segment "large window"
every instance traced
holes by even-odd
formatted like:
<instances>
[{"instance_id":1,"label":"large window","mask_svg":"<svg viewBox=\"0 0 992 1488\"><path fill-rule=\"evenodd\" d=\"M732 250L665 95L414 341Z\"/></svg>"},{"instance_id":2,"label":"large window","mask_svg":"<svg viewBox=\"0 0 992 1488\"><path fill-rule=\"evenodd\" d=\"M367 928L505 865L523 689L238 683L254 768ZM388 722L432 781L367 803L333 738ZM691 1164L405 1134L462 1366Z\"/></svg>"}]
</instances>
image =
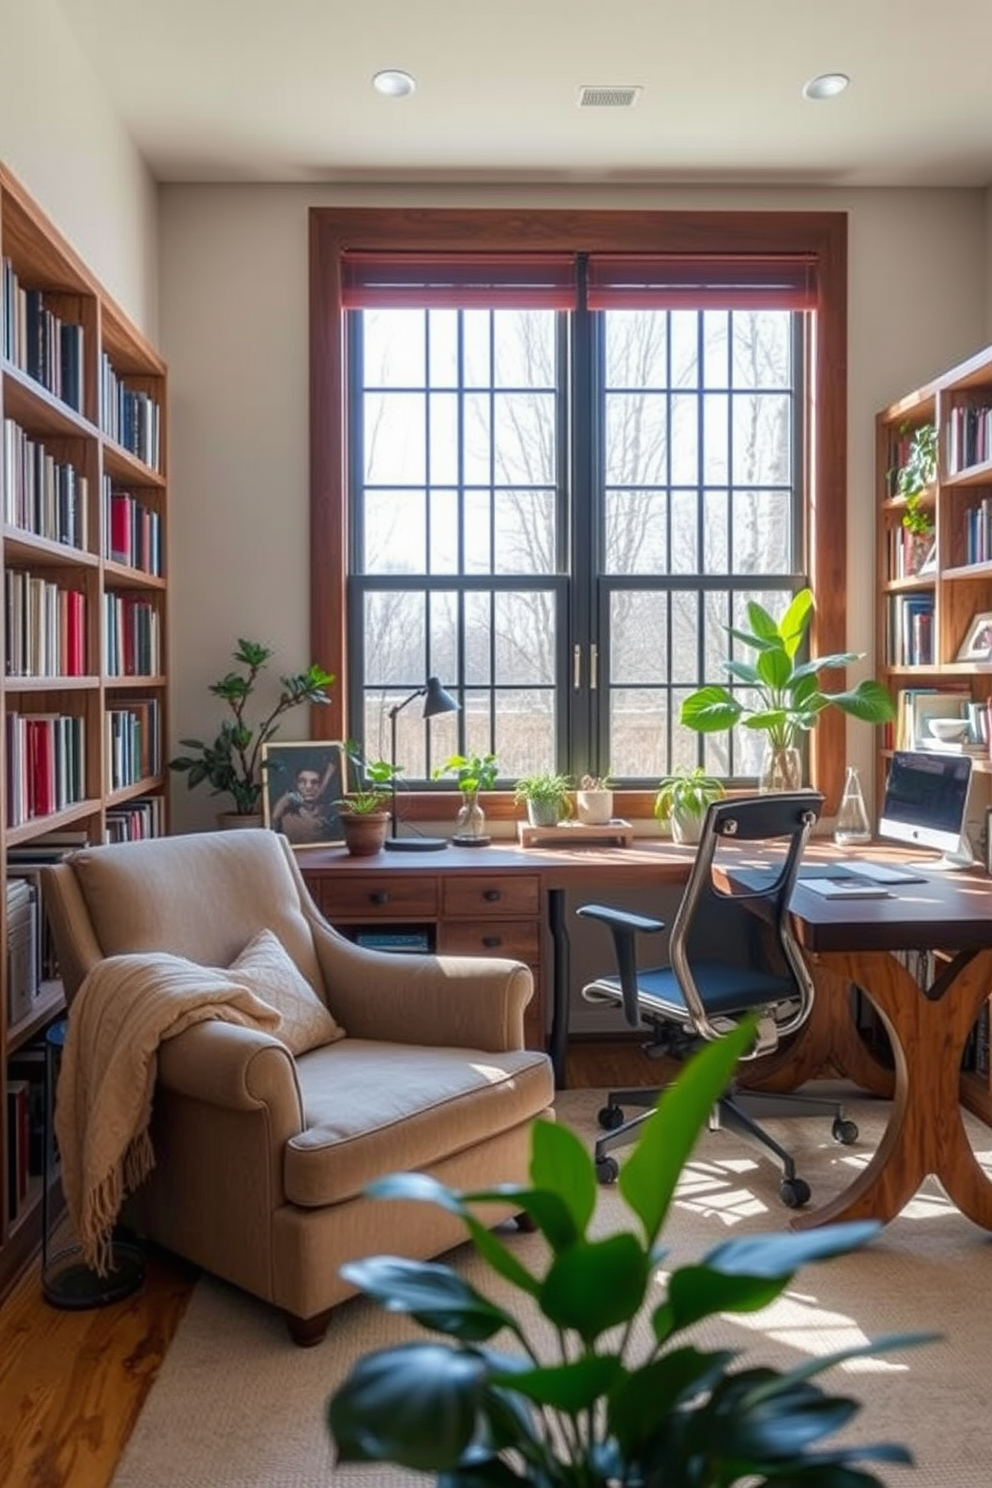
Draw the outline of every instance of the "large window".
<instances>
[{"instance_id":1,"label":"large window","mask_svg":"<svg viewBox=\"0 0 992 1488\"><path fill-rule=\"evenodd\" d=\"M734 779L754 778L758 765L756 736L698 736L677 726L680 700L704 680L724 680L720 660L751 596L775 610L808 581L817 595L818 642L843 650L843 604L821 599L823 575L843 569L843 448L829 471L817 451L826 432L843 428L843 278L841 217L771 217L754 243L735 213L697 220L658 214L537 214L534 222L558 228L544 258L514 255L503 214L416 213L421 241L396 254L386 213L314 212L314 654L328 657L335 611L345 620L334 659L347 677L347 730L372 753L387 753L389 710L434 673L462 700L462 711L423 725L412 708L401 714L399 757L408 779L429 778L433 765L455 749L496 752L506 778L549 765L574 774L609 770L626 784L649 786L676 764L697 762ZM630 253L615 252L631 221L640 226ZM706 240L690 253L685 238L693 221ZM451 243L453 216L470 237ZM826 375L825 342L837 358Z\"/></svg>"}]
</instances>

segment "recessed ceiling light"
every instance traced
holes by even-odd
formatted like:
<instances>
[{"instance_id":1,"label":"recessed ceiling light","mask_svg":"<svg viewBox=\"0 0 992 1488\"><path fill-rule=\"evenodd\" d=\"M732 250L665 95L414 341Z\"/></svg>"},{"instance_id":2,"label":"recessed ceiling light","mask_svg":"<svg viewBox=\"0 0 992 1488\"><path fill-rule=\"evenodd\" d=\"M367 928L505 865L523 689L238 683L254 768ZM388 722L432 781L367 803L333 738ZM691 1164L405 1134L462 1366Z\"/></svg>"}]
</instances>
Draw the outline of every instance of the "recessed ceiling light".
<instances>
[{"instance_id":1,"label":"recessed ceiling light","mask_svg":"<svg viewBox=\"0 0 992 1488\"><path fill-rule=\"evenodd\" d=\"M406 97L415 91L415 80L410 74L401 70L390 69L377 72L372 79L373 87L381 94L391 97Z\"/></svg>"},{"instance_id":2,"label":"recessed ceiling light","mask_svg":"<svg viewBox=\"0 0 992 1488\"><path fill-rule=\"evenodd\" d=\"M821 100L834 97L845 91L850 82L849 76L840 72L820 74L808 81L802 89L804 97L814 100Z\"/></svg>"}]
</instances>

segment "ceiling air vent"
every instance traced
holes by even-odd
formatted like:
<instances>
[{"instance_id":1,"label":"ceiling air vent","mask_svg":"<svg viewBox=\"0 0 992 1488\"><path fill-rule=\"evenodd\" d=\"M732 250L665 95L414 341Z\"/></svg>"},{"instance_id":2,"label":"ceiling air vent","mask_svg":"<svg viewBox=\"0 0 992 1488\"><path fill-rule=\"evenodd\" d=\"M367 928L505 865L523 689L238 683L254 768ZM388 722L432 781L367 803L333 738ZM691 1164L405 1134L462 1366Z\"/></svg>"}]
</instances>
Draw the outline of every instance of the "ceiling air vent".
<instances>
[{"instance_id":1,"label":"ceiling air vent","mask_svg":"<svg viewBox=\"0 0 992 1488\"><path fill-rule=\"evenodd\" d=\"M641 86L595 86L587 85L580 88L578 96L578 106L582 108L632 108L643 90Z\"/></svg>"}]
</instances>

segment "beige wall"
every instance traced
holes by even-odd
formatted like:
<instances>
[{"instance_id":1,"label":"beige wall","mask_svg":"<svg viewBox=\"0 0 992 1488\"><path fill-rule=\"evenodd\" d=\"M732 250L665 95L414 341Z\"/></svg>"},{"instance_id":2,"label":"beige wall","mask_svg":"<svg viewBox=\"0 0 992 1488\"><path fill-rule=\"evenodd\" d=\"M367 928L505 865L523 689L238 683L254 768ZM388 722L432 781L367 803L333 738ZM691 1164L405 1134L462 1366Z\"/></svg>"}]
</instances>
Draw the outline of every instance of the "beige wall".
<instances>
[{"instance_id":1,"label":"beige wall","mask_svg":"<svg viewBox=\"0 0 992 1488\"><path fill-rule=\"evenodd\" d=\"M158 339L157 189L131 138L107 104L90 65L53 0L0 0L0 160L31 193L106 289L154 342Z\"/></svg>"},{"instance_id":2,"label":"beige wall","mask_svg":"<svg viewBox=\"0 0 992 1488\"><path fill-rule=\"evenodd\" d=\"M985 314L990 273L985 196L978 191L634 191L558 190L526 191L350 190L346 193L295 186L165 186L160 194L163 352L171 365L173 735L213 733L219 718L206 685L225 670L232 644L242 633L274 645L282 669L295 669L309 662L307 386L307 214L309 206L341 203L494 205L532 202L546 206L775 208L847 210L850 220L849 458L850 605L848 643L853 650L870 650L873 619L873 420L877 409L982 346L990 334ZM182 786L174 794L174 823L180 829L210 824L215 802ZM870 782L869 730L850 725L849 752ZM286 719L283 737L306 737L304 712Z\"/></svg>"}]
</instances>

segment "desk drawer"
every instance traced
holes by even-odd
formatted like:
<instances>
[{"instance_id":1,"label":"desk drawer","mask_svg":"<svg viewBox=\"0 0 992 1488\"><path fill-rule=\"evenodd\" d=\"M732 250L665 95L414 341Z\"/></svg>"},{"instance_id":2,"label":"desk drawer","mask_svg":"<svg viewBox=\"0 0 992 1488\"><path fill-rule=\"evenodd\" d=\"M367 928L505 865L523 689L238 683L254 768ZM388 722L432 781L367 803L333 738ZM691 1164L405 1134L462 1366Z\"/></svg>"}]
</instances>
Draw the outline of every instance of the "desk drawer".
<instances>
[{"instance_id":1,"label":"desk drawer","mask_svg":"<svg viewBox=\"0 0 992 1488\"><path fill-rule=\"evenodd\" d=\"M489 877L445 877L442 882L443 917L480 919L494 917L522 918L531 915L538 916L540 912L540 878L536 875L518 875L502 874Z\"/></svg>"},{"instance_id":2,"label":"desk drawer","mask_svg":"<svg viewBox=\"0 0 992 1488\"><path fill-rule=\"evenodd\" d=\"M352 921L361 918L402 919L436 919L438 895L436 878L410 874L362 875L361 879L343 880L337 877L327 877L320 881L320 905L322 912L331 923Z\"/></svg>"},{"instance_id":3,"label":"desk drawer","mask_svg":"<svg viewBox=\"0 0 992 1488\"><path fill-rule=\"evenodd\" d=\"M476 924L444 922L438 926L438 952L447 954L503 957L537 965L540 961L540 935L538 923L529 921L492 920Z\"/></svg>"}]
</instances>

